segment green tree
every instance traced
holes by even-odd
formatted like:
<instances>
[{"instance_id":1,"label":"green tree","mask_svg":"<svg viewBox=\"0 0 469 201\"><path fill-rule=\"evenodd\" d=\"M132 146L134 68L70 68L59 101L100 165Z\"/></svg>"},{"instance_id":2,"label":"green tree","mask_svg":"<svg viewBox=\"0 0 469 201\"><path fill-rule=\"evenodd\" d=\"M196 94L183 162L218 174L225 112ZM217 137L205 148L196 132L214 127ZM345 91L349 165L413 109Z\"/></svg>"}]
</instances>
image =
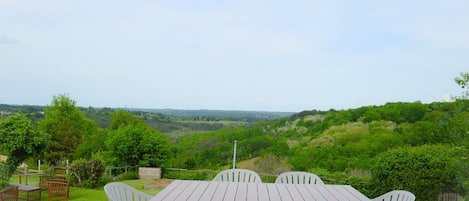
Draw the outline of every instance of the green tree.
<instances>
[{"instance_id":1,"label":"green tree","mask_svg":"<svg viewBox=\"0 0 469 201\"><path fill-rule=\"evenodd\" d=\"M114 158L114 165L124 165L154 167L163 167L169 156L169 142L165 137L165 136L153 129L148 127L126 126L128 127L122 127L109 133L109 137L106 143L111 154Z\"/></svg>"},{"instance_id":2,"label":"green tree","mask_svg":"<svg viewBox=\"0 0 469 201\"><path fill-rule=\"evenodd\" d=\"M469 95L469 73L467 72L463 72L465 73L460 73L460 77L455 78L455 82L464 90L462 94L462 99L466 99Z\"/></svg>"},{"instance_id":3,"label":"green tree","mask_svg":"<svg viewBox=\"0 0 469 201\"><path fill-rule=\"evenodd\" d=\"M438 136L438 130L437 126L433 123L429 121L419 121L412 124L407 123L401 124L397 130L401 133L402 137L402 138L406 143L411 145L414 146L418 146L426 144L430 144L441 143L441 137Z\"/></svg>"},{"instance_id":4,"label":"green tree","mask_svg":"<svg viewBox=\"0 0 469 201\"><path fill-rule=\"evenodd\" d=\"M109 132L105 129L99 129L98 132L93 133L86 137L80 145L78 146L74 155L74 159L84 159L88 160L90 159L97 153L107 151L106 146L103 146L103 142L105 142L107 138L107 133Z\"/></svg>"},{"instance_id":5,"label":"green tree","mask_svg":"<svg viewBox=\"0 0 469 201\"><path fill-rule=\"evenodd\" d=\"M157 130L150 127L129 112L123 110L116 112L113 116L109 133L106 142L107 147L110 154L113 158L113 165L120 165L145 166L160 167L164 166L169 157L170 151L170 144L168 139L161 133Z\"/></svg>"},{"instance_id":6,"label":"green tree","mask_svg":"<svg viewBox=\"0 0 469 201\"><path fill-rule=\"evenodd\" d=\"M0 121L0 141L2 150L6 153L8 157L4 165L0 167L0 179L1 185L8 183L9 179L20 164L29 157L37 155L43 151L47 146L49 138L47 134L39 132L34 128L31 121L24 115L16 114Z\"/></svg>"},{"instance_id":7,"label":"green tree","mask_svg":"<svg viewBox=\"0 0 469 201\"><path fill-rule=\"evenodd\" d=\"M146 126L145 122L142 120L138 118L128 111L123 110L119 110L112 115L112 119L111 123L109 127L110 130L116 130L120 128L120 127L133 126Z\"/></svg>"},{"instance_id":8,"label":"green tree","mask_svg":"<svg viewBox=\"0 0 469 201\"><path fill-rule=\"evenodd\" d=\"M59 95L53 97L52 105L45 109L45 118L38 122L38 129L43 132L51 135L51 139L49 149L44 152L44 159L54 165L55 165L67 159L72 159L77 148L83 141L87 137L98 132L98 127L95 122L85 117L81 111L76 107L75 102L65 95Z\"/></svg>"}]
</instances>

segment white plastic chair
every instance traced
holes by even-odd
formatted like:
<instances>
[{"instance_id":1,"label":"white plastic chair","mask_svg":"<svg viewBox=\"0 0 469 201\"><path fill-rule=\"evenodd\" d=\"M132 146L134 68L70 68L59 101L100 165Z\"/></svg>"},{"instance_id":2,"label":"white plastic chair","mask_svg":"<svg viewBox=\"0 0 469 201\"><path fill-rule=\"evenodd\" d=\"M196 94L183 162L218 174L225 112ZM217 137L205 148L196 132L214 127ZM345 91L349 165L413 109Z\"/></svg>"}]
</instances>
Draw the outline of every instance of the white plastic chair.
<instances>
[{"instance_id":1,"label":"white plastic chair","mask_svg":"<svg viewBox=\"0 0 469 201\"><path fill-rule=\"evenodd\" d=\"M395 190L386 193L380 196L373 199L371 200L374 201L414 201L416 198L414 194L410 192L402 190Z\"/></svg>"},{"instance_id":2,"label":"white plastic chair","mask_svg":"<svg viewBox=\"0 0 469 201\"><path fill-rule=\"evenodd\" d=\"M260 176L255 172L250 170L242 169L227 169L229 170L224 170L218 173L213 180L213 181L232 182L238 182L257 183L262 183L261 180Z\"/></svg>"},{"instance_id":3,"label":"white plastic chair","mask_svg":"<svg viewBox=\"0 0 469 201\"><path fill-rule=\"evenodd\" d=\"M115 182L111 182L113 183L109 183L104 186L104 190L106 194L109 201L149 201L153 196L148 195L133 188L123 183Z\"/></svg>"},{"instance_id":4,"label":"white plastic chair","mask_svg":"<svg viewBox=\"0 0 469 201\"><path fill-rule=\"evenodd\" d=\"M276 178L275 183L298 184L320 184L318 185L324 184L320 177L312 173L306 172L295 171L293 172L286 172L281 174Z\"/></svg>"}]
</instances>

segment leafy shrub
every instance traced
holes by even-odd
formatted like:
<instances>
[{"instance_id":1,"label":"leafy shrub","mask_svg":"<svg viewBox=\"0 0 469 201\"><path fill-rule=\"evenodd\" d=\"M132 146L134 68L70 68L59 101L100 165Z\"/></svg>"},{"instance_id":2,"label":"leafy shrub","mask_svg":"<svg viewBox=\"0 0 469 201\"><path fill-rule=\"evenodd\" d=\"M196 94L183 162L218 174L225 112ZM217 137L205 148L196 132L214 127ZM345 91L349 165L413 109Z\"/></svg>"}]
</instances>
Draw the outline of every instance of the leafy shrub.
<instances>
[{"instance_id":1,"label":"leafy shrub","mask_svg":"<svg viewBox=\"0 0 469 201\"><path fill-rule=\"evenodd\" d=\"M133 171L129 171L118 175L118 180L128 180L139 179L139 174L137 172Z\"/></svg>"},{"instance_id":2,"label":"leafy shrub","mask_svg":"<svg viewBox=\"0 0 469 201\"><path fill-rule=\"evenodd\" d=\"M29 157L37 155L43 152L47 145L50 136L44 133L38 132L34 126L33 128L32 122L25 115L17 114L4 119L0 119L0 148L8 157L4 163L0 167L0 187L8 183L11 177L19 165Z\"/></svg>"},{"instance_id":3,"label":"leafy shrub","mask_svg":"<svg viewBox=\"0 0 469 201\"><path fill-rule=\"evenodd\" d=\"M105 169L105 168L102 163L98 160L91 160L91 161L79 163L72 165L72 174L74 175L72 178L74 183L76 183L80 186L87 188L94 188L99 186L102 184L101 179L104 173Z\"/></svg>"},{"instance_id":4,"label":"leafy shrub","mask_svg":"<svg viewBox=\"0 0 469 201\"><path fill-rule=\"evenodd\" d=\"M419 200L435 200L440 192L462 192L462 183L457 181L464 180L461 174L463 165L456 156L462 154L458 151L463 151L463 149L455 148L451 149L441 145L425 145L420 147L400 148L391 150L380 155L376 165L372 170L371 186L375 189L372 196L377 196L391 190L406 190L414 193Z\"/></svg>"},{"instance_id":5,"label":"leafy shrub","mask_svg":"<svg viewBox=\"0 0 469 201\"><path fill-rule=\"evenodd\" d=\"M164 178L173 179L192 180L212 180L215 176L218 173L213 171L208 170L204 171L205 170L195 171L181 169L179 170L168 169L164 169L163 172L163 176Z\"/></svg>"},{"instance_id":6,"label":"leafy shrub","mask_svg":"<svg viewBox=\"0 0 469 201\"><path fill-rule=\"evenodd\" d=\"M100 179L98 183L99 183L98 186L104 186L104 185L113 181L113 178L111 176L107 175L102 175L104 176L100 177Z\"/></svg>"},{"instance_id":7,"label":"leafy shrub","mask_svg":"<svg viewBox=\"0 0 469 201\"><path fill-rule=\"evenodd\" d=\"M354 176L347 179L346 184L350 185L357 189L360 192L369 197L373 197L372 196L370 196L375 194L374 191L375 188L372 186L369 178L357 177Z\"/></svg>"}]
</instances>

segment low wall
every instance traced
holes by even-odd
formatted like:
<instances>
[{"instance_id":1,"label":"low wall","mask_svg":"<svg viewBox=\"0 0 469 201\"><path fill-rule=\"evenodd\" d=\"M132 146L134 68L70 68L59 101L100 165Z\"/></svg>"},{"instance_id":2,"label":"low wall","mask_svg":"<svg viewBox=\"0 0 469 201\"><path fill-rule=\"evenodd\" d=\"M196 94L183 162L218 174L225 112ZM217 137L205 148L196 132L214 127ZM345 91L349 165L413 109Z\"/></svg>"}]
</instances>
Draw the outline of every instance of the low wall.
<instances>
[{"instance_id":1,"label":"low wall","mask_svg":"<svg viewBox=\"0 0 469 201\"><path fill-rule=\"evenodd\" d=\"M139 173L140 179L145 180L150 180L161 179L161 168L142 167L139 167Z\"/></svg>"}]
</instances>

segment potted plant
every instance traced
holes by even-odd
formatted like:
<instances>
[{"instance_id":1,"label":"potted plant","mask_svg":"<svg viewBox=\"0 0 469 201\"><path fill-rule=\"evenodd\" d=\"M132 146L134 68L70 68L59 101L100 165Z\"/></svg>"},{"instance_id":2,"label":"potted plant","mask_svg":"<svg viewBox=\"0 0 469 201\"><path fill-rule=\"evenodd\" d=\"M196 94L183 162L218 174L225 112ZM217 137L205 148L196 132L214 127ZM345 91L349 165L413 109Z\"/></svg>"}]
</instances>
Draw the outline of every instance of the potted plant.
<instances>
[{"instance_id":1,"label":"potted plant","mask_svg":"<svg viewBox=\"0 0 469 201\"><path fill-rule=\"evenodd\" d=\"M8 185L11 177L19 165L27 158L41 153L47 146L50 136L47 134L37 132L32 123L25 115L20 114L16 114L4 119L0 119L0 148L7 157L6 161L0 166L0 187L2 193L1 197L6 193L11 193L15 188Z\"/></svg>"}]
</instances>

